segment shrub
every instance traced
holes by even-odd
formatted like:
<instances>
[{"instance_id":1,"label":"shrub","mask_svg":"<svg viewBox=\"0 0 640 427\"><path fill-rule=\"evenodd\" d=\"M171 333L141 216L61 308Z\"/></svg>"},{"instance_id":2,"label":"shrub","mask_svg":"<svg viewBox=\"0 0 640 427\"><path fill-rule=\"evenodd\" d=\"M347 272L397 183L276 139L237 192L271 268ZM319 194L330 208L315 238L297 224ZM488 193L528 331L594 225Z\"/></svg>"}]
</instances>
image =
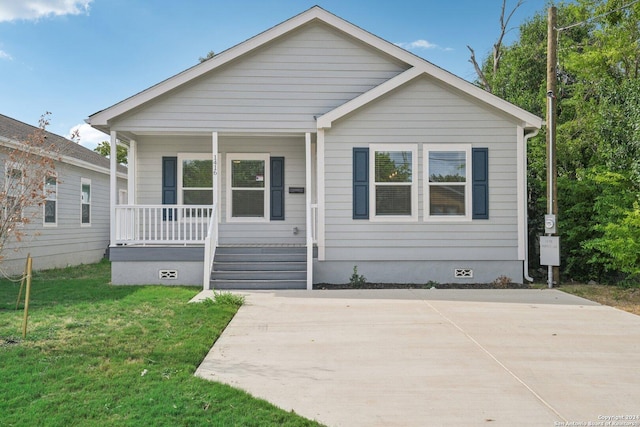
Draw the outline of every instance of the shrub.
<instances>
[{"instance_id":1,"label":"shrub","mask_svg":"<svg viewBox=\"0 0 640 427\"><path fill-rule=\"evenodd\" d=\"M502 275L498 277L491 283L497 288L504 289L510 287L508 286L512 283L512 279L504 275Z\"/></svg>"},{"instance_id":2,"label":"shrub","mask_svg":"<svg viewBox=\"0 0 640 427\"><path fill-rule=\"evenodd\" d=\"M356 287L363 287L366 283L366 278L362 275L358 275L357 265L354 265L352 274L350 277L349 282L351 286Z\"/></svg>"}]
</instances>

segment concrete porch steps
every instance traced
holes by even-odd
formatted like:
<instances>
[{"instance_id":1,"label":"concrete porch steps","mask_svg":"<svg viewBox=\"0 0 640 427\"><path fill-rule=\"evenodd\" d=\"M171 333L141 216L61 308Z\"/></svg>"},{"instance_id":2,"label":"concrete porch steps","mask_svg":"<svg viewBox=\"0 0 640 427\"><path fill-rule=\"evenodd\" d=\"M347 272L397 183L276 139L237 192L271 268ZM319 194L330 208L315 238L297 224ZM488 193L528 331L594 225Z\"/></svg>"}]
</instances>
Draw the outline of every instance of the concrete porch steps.
<instances>
[{"instance_id":1,"label":"concrete porch steps","mask_svg":"<svg viewBox=\"0 0 640 427\"><path fill-rule=\"evenodd\" d=\"M306 289L306 248L291 246L255 246L219 246L216 250L210 282L212 289L243 290L300 289Z\"/></svg>"}]
</instances>

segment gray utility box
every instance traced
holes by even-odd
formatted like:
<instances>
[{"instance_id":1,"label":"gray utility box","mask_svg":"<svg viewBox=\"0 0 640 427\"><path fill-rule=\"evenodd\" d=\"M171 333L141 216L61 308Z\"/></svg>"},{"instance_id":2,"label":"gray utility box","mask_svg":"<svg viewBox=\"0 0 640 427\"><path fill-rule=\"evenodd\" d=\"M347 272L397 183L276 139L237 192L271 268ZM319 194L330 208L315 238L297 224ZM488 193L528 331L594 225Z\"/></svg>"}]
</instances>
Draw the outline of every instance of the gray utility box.
<instances>
[{"instance_id":1,"label":"gray utility box","mask_svg":"<svg viewBox=\"0 0 640 427\"><path fill-rule=\"evenodd\" d=\"M550 266L560 266L560 240L559 236L540 236L540 264Z\"/></svg>"}]
</instances>

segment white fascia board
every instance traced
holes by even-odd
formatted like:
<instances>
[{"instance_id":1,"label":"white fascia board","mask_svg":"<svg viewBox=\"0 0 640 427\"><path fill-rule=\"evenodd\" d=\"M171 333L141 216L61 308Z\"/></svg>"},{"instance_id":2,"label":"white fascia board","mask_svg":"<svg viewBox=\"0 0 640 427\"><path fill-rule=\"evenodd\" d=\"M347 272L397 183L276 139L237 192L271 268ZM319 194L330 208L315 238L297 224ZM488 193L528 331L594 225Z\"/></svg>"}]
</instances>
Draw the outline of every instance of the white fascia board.
<instances>
[{"instance_id":1,"label":"white fascia board","mask_svg":"<svg viewBox=\"0 0 640 427\"><path fill-rule=\"evenodd\" d=\"M500 110L521 121L524 128L530 128L539 129L542 125L542 119L460 78L427 62L411 68L365 93L326 113L317 119L317 129L331 128L333 121L337 120L421 75L427 75L459 90L468 95Z\"/></svg>"},{"instance_id":2,"label":"white fascia board","mask_svg":"<svg viewBox=\"0 0 640 427\"><path fill-rule=\"evenodd\" d=\"M108 175L110 175L110 171L109 169L94 165L91 163L77 159L67 156L62 156L60 160L64 163L72 165L88 170L90 170ZM121 172L117 172L116 175L119 178L127 179L128 177L126 173Z\"/></svg>"},{"instance_id":3,"label":"white fascia board","mask_svg":"<svg viewBox=\"0 0 640 427\"><path fill-rule=\"evenodd\" d=\"M543 122L540 118L493 95L457 76L329 12L316 6L231 48L222 52L210 59L192 67L113 106L92 115L86 121L92 126L104 131L109 131L109 120L114 118L231 61L292 31L314 20L323 22L413 67L398 76L404 76L393 83L380 89L376 88L353 101L360 100L350 105L352 109L339 107L326 115L339 109L343 114L331 114L334 120L362 106L422 73L429 75L522 120L525 128L540 128ZM329 126L317 126L321 128L331 127Z\"/></svg>"},{"instance_id":4,"label":"white fascia board","mask_svg":"<svg viewBox=\"0 0 640 427\"><path fill-rule=\"evenodd\" d=\"M322 129L331 128L332 122L348 114L391 91L424 73L416 67L414 67L390 79L357 97L326 113L317 119L317 125L318 129Z\"/></svg>"},{"instance_id":5,"label":"white fascia board","mask_svg":"<svg viewBox=\"0 0 640 427\"><path fill-rule=\"evenodd\" d=\"M429 71L425 69L425 73L429 74L444 83L454 87L473 97L494 107L522 121L523 128L533 128L537 129L541 128L543 122L541 118L499 97L488 92L481 88L437 67L431 66ZM426 62L425 65L432 65ZM422 67L427 68L423 65Z\"/></svg>"},{"instance_id":6,"label":"white fascia board","mask_svg":"<svg viewBox=\"0 0 640 427\"><path fill-rule=\"evenodd\" d=\"M51 154L55 161L79 167L85 169L109 175L111 171L107 168L102 167L86 161L81 160L71 156L55 154ZM0 141L4 147L21 150L24 145L14 140L3 137L0 137ZM117 176L120 178L127 179L127 174L121 172L117 172Z\"/></svg>"},{"instance_id":7,"label":"white fascia board","mask_svg":"<svg viewBox=\"0 0 640 427\"><path fill-rule=\"evenodd\" d=\"M209 59L159 83L113 106L92 115L86 120L90 125L100 128L108 125L109 120L143 104L196 78L233 60L283 35L292 31L313 20L320 20L336 26L334 23L347 24L346 22L315 5L314 7L243 42L220 53Z\"/></svg>"},{"instance_id":8,"label":"white fascia board","mask_svg":"<svg viewBox=\"0 0 640 427\"><path fill-rule=\"evenodd\" d=\"M327 23L348 34L413 67L401 74L353 100L358 101L343 109L349 102L327 113L321 117L329 116L322 123L326 125L329 120L328 126L324 126L318 124L318 128L332 127L330 122L347 114L403 84L424 73L490 105L522 121L525 128L542 128L542 119L488 92L465 80L405 50L322 9L316 7L321 16L317 16ZM389 86L384 85L393 81Z\"/></svg>"}]
</instances>

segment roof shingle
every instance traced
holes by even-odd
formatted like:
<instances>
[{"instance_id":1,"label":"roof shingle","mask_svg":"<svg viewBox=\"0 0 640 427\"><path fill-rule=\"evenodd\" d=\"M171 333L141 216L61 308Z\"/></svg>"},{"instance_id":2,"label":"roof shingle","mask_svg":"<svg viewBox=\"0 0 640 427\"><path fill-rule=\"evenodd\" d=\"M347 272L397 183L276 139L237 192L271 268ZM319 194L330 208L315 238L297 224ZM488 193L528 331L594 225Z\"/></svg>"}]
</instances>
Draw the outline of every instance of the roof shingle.
<instances>
[{"instance_id":1,"label":"roof shingle","mask_svg":"<svg viewBox=\"0 0 640 427\"><path fill-rule=\"evenodd\" d=\"M110 169L110 160L102 155L68 139L45 130L47 142L53 144L57 149L59 154L83 161L108 170ZM22 122L4 115L0 114L0 136L18 142L24 141L30 135L40 128ZM118 165L118 172L127 173L127 168L122 165Z\"/></svg>"}]
</instances>

